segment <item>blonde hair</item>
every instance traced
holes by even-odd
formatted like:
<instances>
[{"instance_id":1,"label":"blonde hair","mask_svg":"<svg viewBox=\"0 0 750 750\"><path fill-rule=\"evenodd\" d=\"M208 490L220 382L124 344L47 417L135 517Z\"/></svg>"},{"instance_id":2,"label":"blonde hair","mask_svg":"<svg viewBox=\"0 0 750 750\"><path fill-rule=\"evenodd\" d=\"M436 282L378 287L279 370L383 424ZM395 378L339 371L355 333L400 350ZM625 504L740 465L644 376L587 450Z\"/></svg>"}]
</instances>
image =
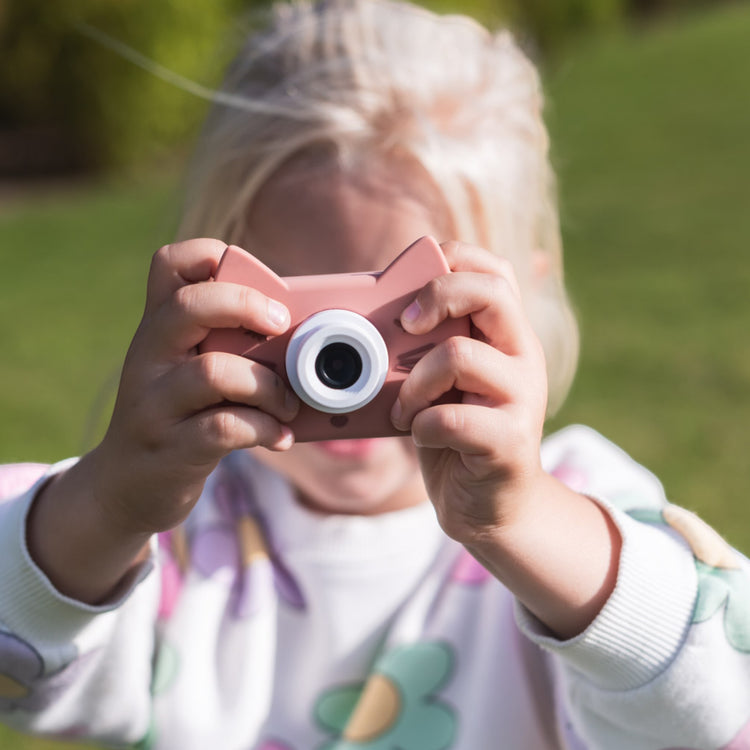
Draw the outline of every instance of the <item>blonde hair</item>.
<instances>
[{"instance_id":1,"label":"blonde hair","mask_svg":"<svg viewBox=\"0 0 750 750\"><path fill-rule=\"evenodd\" d=\"M466 16L440 16L409 4L384 0L332 0L320 2L297 2L275 5L265 27L251 35L228 72L219 102L210 113L192 170L180 237L211 236L239 243L245 230L248 208L266 180L290 159L311 153L354 170L367 159L399 154L415 160L429 175L446 203L457 239L478 244L511 260L524 290L526 307L547 356L550 414L561 405L572 381L578 357L578 331L563 284L562 255L554 179L548 156L548 136L541 114L543 100L538 72L507 31L493 34ZM535 257L546 271L535 274Z\"/></svg>"}]
</instances>

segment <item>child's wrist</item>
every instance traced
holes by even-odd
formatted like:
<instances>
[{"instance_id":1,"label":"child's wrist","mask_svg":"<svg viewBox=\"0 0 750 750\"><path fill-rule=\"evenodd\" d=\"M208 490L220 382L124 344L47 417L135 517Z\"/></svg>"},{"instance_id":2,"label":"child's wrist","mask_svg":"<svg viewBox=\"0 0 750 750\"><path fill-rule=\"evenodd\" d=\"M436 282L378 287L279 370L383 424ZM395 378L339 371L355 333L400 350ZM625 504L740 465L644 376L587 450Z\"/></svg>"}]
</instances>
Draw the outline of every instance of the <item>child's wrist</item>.
<instances>
[{"instance_id":1,"label":"child's wrist","mask_svg":"<svg viewBox=\"0 0 750 750\"><path fill-rule=\"evenodd\" d=\"M83 457L75 467L78 496L87 504L87 512L91 513L93 523L100 528L102 536L114 544L130 544L145 543L151 535L159 530L150 528L147 523L129 510L131 506L139 507L134 503L129 503L128 498L134 494L122 477L118 473L119 468L117 459L111 460L104 445L101 444Z\"/></svg>"},{"instance_id":2,"label":"child's wrist","mask_svg":"<svg viewBox=\"0 0 750 750\"><path fill-rule=\"evenodd\" d=\"M93 489L90 453L76 464L54 478L40 490L31 505L27 519L26 538L30 556L60 593L83 602L94 604L104 601L129 573L148 558L150 534L146 532L126 531L108 517L97 500Z\"/></svg>"},{"instance_id":3,"label":"child's wrist","mask_svg":"<svg viewBox=\"0 0 750 750\"><path fill-rule=\"evenodd\" d=\"M525 503L517 508L514 516L492 533L477 537L467 548L483 565L506 585L524 605L561 638L571 637L581 632L594 619L614 588L619 562L621 539L614 523L598 503L569 489L545 473Z\"/></svg>"}]
</instances>

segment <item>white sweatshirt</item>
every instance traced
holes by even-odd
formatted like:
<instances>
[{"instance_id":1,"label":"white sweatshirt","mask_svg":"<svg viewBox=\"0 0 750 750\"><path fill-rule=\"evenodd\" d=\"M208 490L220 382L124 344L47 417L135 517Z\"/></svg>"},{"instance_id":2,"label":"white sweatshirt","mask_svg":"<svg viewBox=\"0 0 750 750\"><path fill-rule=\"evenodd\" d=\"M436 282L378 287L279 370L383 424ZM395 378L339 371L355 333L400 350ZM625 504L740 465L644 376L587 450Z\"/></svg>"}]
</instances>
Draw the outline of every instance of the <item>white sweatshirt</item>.
<instances>
[{"instance_id":1,"label":"white sweatshirt","mask_svg":"<svg viewBox=\"0 0 750 750\"><path fill-rule=\"evenodd\" d=\"M438 527L431 504L372 517L322 516L300 506L283 480L244 453L232 454L209 479L201 500L182 528L155 541L153 558L117 598L104 606L90 607L60 595L28 556L24 533L26 512L43 477L64 467L15 466L0 469L0 589L0 720L22 730L163 750L662 750L741 750L750 748L750 580L747 562L693 515L667 503L657 479L596 433L576 425L552 436L543 443L544 468L578 490L595 497L612 515L624 538L616 589L588 630L570 641L557 641L503 587Z\"/></svg>"}]
</instances>

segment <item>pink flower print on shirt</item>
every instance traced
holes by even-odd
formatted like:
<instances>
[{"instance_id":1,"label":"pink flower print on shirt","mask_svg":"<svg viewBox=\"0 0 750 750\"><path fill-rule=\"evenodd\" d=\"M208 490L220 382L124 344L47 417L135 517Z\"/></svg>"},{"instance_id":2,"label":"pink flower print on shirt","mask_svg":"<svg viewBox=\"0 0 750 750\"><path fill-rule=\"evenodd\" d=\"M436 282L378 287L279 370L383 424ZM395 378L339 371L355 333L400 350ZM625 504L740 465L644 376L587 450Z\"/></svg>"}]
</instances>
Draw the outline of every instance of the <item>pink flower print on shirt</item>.
<instances>
[{"instance_id":1,"label":"pink flower print on shirt","mask_svg":"<svg viewBox=\"0 0 750 750\"><path fill-rule=\"evenodd\" d=\"M292 746L284 742L277 740L264 740L257 746L256 750L295 750Z\"/></svg>"},{"instance_id":2,"label":"pink flower print on shirt","mask_svg":"<svg viewBox=\"0 0 750 750\"><path fill-rule=\"evenodd\" d=\"M183 585L184 577L188 566L186 542L183 526L175 529L160 533L158 537L161 577L161 593L158 614L160 620L169 619L177 603Z\"/></svg>"},{"instance_id":3,"label":"pink flower print on shirt","mask_svg":"<svg viewBox=\"0 0 750 750\"><path fill-rule=\"evenodd\" d=\"M583 492L589 483L589 478L586 472L580 468L575 466L570 459L564 458L561 463L554 467L549 473L571 489L577 492Z\"/></svg>"},{"instance_id":4,"label":"pink flower print on shirt","mask_svg":"<svg viewBox=\"0 0 750 750\"><path fill-rule=\"evenodd\" d=\"M746 750L750 749L750 719L735 737L720 750Z\"/></svg>"},{"instance_id":5,"label":"pink flower print on shirt","mask_svg":"<svg viewBox=\"0 0 750 750\"><path fill-rule=\"evenodd\" d=\"M450 580L461 585L472 587L477 587L482 585L492 578L491 574L466 550L462 550L459 555L450 575Z\"/></svg>"}]
</instances>

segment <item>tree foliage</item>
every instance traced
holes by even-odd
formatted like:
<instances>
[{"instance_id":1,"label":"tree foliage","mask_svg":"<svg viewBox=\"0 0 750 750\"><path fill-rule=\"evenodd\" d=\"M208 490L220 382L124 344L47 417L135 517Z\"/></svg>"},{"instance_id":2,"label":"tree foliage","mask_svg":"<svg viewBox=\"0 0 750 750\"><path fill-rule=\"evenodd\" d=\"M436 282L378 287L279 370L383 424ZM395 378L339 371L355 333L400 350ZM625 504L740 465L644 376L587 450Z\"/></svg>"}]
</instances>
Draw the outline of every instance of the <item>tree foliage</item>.
<instances>
[{"instance_id":1,"label":"tree foliage","mask_svg":"<svg viewBox=\"0 0 750 750\"><path fill-rule=\"evenodd\" d=\"M139 160L157 158L193 131L205 107L203 101L137 66L117 49L117 43L137 52L145 60L161 64L192 81L214 86L225 61L219 41L228 34L239 3L235 0L70 0L61 4L43 0L15 0L0 13L0 130L30 129L53 138L56 145L69 151L69 161L93 168L120 166Z\"/></svg>"},{"instance_id":2,"label":"tree foliage","mask_svg":"<svg viewBox=\"0 0 750 750\"><path fill-rule=\"evenodd\" d=\"M111 169L158 160L172 153L194 133L205 110L205 102L179 86L165 82L155 69L162 67L191 82L213 89L236 45L237 20L267 4L267 0L68 0L59 3L47 0L0 0L0 173L37 162L40 167ZM622 23L630 14L696 4L697 0L461 0L422 0L435 11L469 13L490 24L506 23L518 33L540 56L558 50L572 35Z\"/></svg>"}]
</instances>

